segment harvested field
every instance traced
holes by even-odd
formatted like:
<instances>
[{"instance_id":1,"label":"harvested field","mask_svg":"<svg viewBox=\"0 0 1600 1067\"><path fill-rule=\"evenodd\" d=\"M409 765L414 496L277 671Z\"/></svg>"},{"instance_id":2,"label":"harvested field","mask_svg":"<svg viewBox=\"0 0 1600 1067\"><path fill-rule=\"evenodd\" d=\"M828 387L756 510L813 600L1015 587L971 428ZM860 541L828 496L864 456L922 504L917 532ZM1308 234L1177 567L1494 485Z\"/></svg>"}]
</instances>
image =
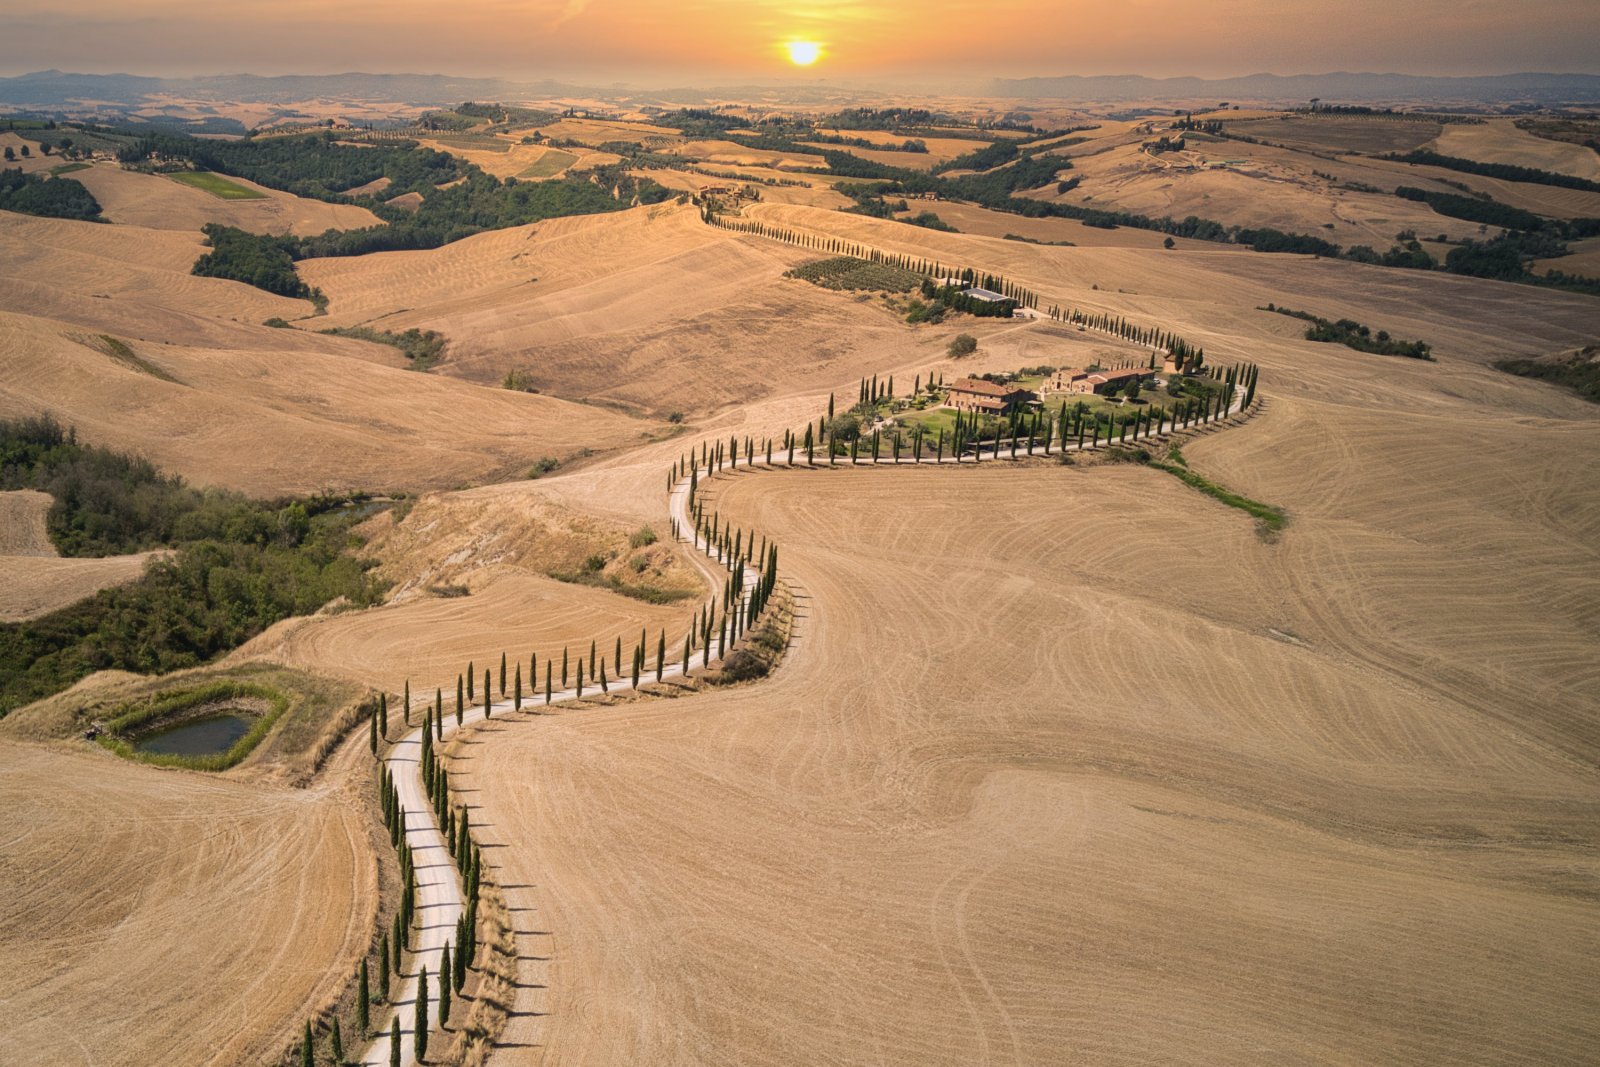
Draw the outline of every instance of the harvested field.
<instances>
[{"instance_id":1,"label":"harvested field","mask_svg":"<svg viewBox=\"0 0 1600 1067\"><path fill-rule=\"evenodd\" d=\"M1347 116L1286 116L1225 122L1227 132L1293 148L1336 153L1378 154L1388 152L1406 152L1433 141L1446 128L1436 121Z\"/></svg>"},{"instance_id":2,"label":"harvested field","mask_svg":"<svg viewBox=\"0 0 1600 1067\"><path fill-rule=\"evenodd\" d=\"M58 554L49 537L45 519L54 501L49 494L33 490L0 491L0 555L16 557L54 557Z\"/></svg>"},{"instance_id":3,"label":"harvested field","mask_svg":"<svg viewBox=\"0 0 1600 1067\"><path fill-rule=\"evenodd\" d=\"M1130 144L1078 160L1072 173L1081 179L1079 186L1058 196L1052 187L1028 195L1087 207L1103 207L1160 217L1182 218L1190 214L1241 227L1269 227L1291 232L1311 233L1342 244L1364 244L1387 250L1400 230L1413 229L1423 233L1444 232L1455 238L1477 235L1477 225L1438 215L1424 204L1401 200L1388 194L1395 185L1419 178L1398 164L1381 171L1376 161L1333 161L1273 146L1193 140L1187 152L1152 157ZM1339 173L1340 183L1360 182L1379 191L1339 187L1312 172Z\"/></svg>"},{"instance_id":4,"label":"harvested field","mask_svg":"<svg viewBox=\"0 0 1600 1067\"><path fill-rule=\"evenodd\" d=\"M319 234L329 229L354 229L382 224L367 208L345 204L331 204L261 187L234 177L226 180L260 195L256 198L227 200L166 177L124 170L109 164L99 164L73 175L101 202L107 220L127 225L162 230L197 231L210 221L261 233Z\"/></svg>"},{"instance_id":5,"label":"harvested field","mask_svg":"<svg viewBox=\"0 0 1600 1067\"><path fill-rule=\"evenodd\" d=\"M519 173L517 177L527 179L547 178L556 176L576 161L578 157L572 153L555 149L545 149L532 164Z\"/></svg>"},{"instance_id":6,"label":"harvested field","mask_svg":"<svg viewBox=\"0 0 1600 1067\"><path fill-rule=\"evenodd\" d=\"M914 330L884 310L782 278L783 272L816 255L764 239L743 237L704 224L693 206L662 205L603 216L563 219L480 235L435 250L303 263L302 275L330 296L330 325L380 320L386 329L432 328L451 338L450 360L443 372L497 385L509 370L526 371L538 389L564 397L615 404L657 415L714 410L735 402L802 389L824 389L921 358L934 359L955 329Z\"/></svg>"},{"instance_id":7,"label":"harvested field","mask_svg":"<svg viewBox=\"0 0 1600 1067\"><path fill-rule=\"evenodd\" d=\"M143 574L147 562L162 555L159 551L101 558L66 558L0 555L0 622L18 622L43 616L109 587L135 580Z\"/></svg>"},{"instance_id":8,"label":"harvested field","mask_svg":"<svg viewBox=\"0 0 1600 1067\"><path fill-rule=\"evenodd\" d=\"M584 448L599 451L635 444L659 425L538 395L486 388L435 374L419 374L395 366L404 360L391 346L255 326L224 330L197 343L133 344L175 381L163 380L121 364L76 340L56 322L0 312L0 414L8 416L52 412L90 442L139 453L163 468L197 482L266 495L344 488L371 490L441 488L494 478L520 477L542 456L565 458ZM115 322L120 302L90 300L83 307L106 315L96 326ZM256 290L212 279L191 279L247 295Z\"/></svg>"},{"instance_id":9,"label":"harvested field","mask_svg":"<svg viewBox=\"0 0 1600 1067\"><path fill-rule=\"evenodd\" d=\"M31 490L0 492L0 622L14 622L35 618L68 605L103 588L129 581L142 574L147 561L160 553L143 553L103 558L60 558L49 538L45 518L53 502L48 494Z\"/></svg>"},{"instance_id":10,"label":"harvested field","mask_svg":"<svg viewBox=\"0 0 1600 1067\"><path fill-rule=\"evenodd\" d=\"M0 943L10 964L0 982L0 996L13 1014L0 1038L0 1060L21 1067L139 1067L153 1063L229 1065L270 1061L297 1036L302 1022L352 971L371 934L376 899L375 870L360 814L332 787L293 791L200 774L155 770L76 743L48 747L0 741L0 799L8 813L5 847L0 850L0 890L7 902Z\"/></svg>"},{"instance_id":11,"label":"harvested field","mask_svg":"<svg viewBox=\"0 0 1600 1067\"><path fill-rule=\"evenodd\" d=\"M826 1062L1236 1062L1581 1063L1597 1039L1596 789L1595 572L1600 478L1585 459L1600 442L1595 417L1526 415L1545 400L1517 382L1490 398L1434 395L1417 375L1367 413L1355 356L1335 353L1322 373L1270 396L1266 415L1189 448L1191 462L1235 489L1288 508L1292 526L1276 545L1257 539L1248 520L1153 470L1042 467L770 474L712 484L722 514L776 535L803 601L798 639L776 677L748 688L490 724L454 778L476 790L511 907L529 908L518 949L531 961L508 1034L505 1062L789 1063L799 1042ZM1418 437L1397 415L1421 403L1431 432ZM1452 475L1472 455L1476 494L1459 493ZM1458 364L1469 383L1493 373Z\"/></svg>"},{"instance_id":12,"label":"harvested field","mask_svg":"<svg viewBox=\"0 0 1600 1067\"><path fill-rule=\"evenodd\" d=\"M1481 125L1450 125L1445 127L1429 148L1441 154L1547 170L1600 181L1600 154L1585 146L1542 138L1516 127L1512 120L1491 120Z\"/></svg>"},{"instance_id":13,"label":"harvested field","mask_svg":"<svg viewBox=\"0 0 1600 1067\"><path fill-rule=\"evenodd\" d=\"M1160 248L1166 236L1161 233L1124 227L1109 229L1087 226L1077 220L1061 218L1030 218L962 203L947 201L911 201L909 211L899 217L903 219L924 211L931 212L960 232L999 238L1014 235L1045 243L1064 242L1087 247L1108 246L1113 247ZM1216 243L1174 237L1175 246L1193 251L1216 250L1227 247Z\"/></svg>"}]
</instances>

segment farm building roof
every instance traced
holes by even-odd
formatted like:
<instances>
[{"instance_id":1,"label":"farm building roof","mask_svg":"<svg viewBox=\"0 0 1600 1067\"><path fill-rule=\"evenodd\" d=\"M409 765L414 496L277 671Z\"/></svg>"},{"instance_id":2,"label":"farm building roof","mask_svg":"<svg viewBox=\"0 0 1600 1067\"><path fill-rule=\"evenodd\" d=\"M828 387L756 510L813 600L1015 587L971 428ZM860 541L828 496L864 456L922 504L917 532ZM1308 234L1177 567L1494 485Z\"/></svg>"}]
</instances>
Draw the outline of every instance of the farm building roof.
<instances>
[{"instance_id":1,"label":"farm building roof","mask_svg":"<svg viewBox=\"0 0 1600 1067\"><path fill-rule=\"evenodd\" d=\"M950 391L968 393L990 397L1007 397L1028 391L1017 386L1004 386L982 379L968 378L957 382L948 387Z\"/></svg>"},{"instance_id":2,"label":"farm building roof","mask_svg":"<svg viewBox=\"0 0 1600 1067\"><path fill-rule=\"evenodd\" d=\"M1004 302L1011 299L1002 294L978 287L965 289L963 295L987 302Z\"/></svg>"}]
</instances>

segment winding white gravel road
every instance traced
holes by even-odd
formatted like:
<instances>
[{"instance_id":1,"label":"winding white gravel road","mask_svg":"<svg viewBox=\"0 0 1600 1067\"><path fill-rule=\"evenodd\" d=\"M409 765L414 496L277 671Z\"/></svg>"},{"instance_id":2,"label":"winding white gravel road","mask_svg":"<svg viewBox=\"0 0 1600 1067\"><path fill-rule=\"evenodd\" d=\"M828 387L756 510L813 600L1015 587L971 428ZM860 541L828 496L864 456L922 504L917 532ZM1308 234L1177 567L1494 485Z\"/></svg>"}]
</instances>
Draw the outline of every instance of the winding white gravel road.
<instances>
[{"instance_id":1,"label":"winding white gravel road","mask_svg":"<svg viewBox=\"0 0 1600 1067\"><path fill-rule=\"evenodd\" d=\"M428 968L430 1016L436 1022L438 997L436 982L445 945L453 939L457 922L465 910L464 889L429 802L420 769L421 726L396 741L384 757L405 813L405 835L413 851L418 885L417 908L419 931L408 968L391 989L391 1009L374 1019L379 1033L359 1062L364 1065L387 1067L391 1063L390 1028L396 1012L400 1016L401 1046L400 1063L406 1067L416 1064L413 1033L419 967ZM689 478L677 478L669 495L669 513L678 531L693 531L689 505ZM722 582L712 571L710 548L696 537L692 544L706 558L692 557L714 591ZM1245 390L1237 387L1228 411L1207 424L1195 423L1191 428L1214 425L1243 411ZM978 463L1028 454L1024 445L1012 454L1007 441ZM893 458L872 459L869 455L852 464L848 457L836 461L836 466L895 465ZM1075 441L1036 448L1035 455L1076 451L1081 447ZM691 656L691 668L709 666L713 659L710 647L698 650ZM746 567L740 590L750 589L760 579L759 569ZM482 703L465 710L463 726L484 718ZM762 453L751 462L726 465L728 469L769 467ZM956 464L955 458L902 460L902 464ZM774 450L771 468L788 468L787 453ZM490 705L494 714L511 713L513 701L501 700ZM551 703L577 698L574 688L552 693ZM608 683L611 690L627 691L633 687L627 676ZM683 674L681 661L667 665L662 677L677 677ZM703 466L697 473L702 485L718 472ZM447 714L443 733L448 739L458 728ZM807 465L797 446L794 467ZM537 706L540 700L529 698L524 703Z\"/></svg>"}]
</instances>

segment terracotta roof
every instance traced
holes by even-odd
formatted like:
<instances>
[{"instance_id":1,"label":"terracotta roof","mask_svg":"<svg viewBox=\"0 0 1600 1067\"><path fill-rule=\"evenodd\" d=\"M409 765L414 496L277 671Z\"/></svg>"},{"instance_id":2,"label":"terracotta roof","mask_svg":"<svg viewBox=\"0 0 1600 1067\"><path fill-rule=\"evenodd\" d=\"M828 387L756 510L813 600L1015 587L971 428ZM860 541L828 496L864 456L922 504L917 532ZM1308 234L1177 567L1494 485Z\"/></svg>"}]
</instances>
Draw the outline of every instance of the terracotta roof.
<instances>
[{"instance_id":1,"label":"terracotta roof","mask_svg":"<svg viewBox=\"0 0 1600 1067\"><path fill-rule=\"evenodd\" d=\"M1116 381L1134 377L1144 377L1153 375L1155 372L1147 368L1127 368L1123 369L1099 372L1096 376L1105 381Z\"/></svg>"},{"instance_id":2,"label":"terracotta roof","mask_svg":"<svg viewBox=\"0 0 1600 1067\"><path fill-rule=\"evenodd\" d=\"M969 378L952 384L948 387L950 391L975 394L983 396L1002 398L1026 392L1025 390L1015 386L1003 386L981 379Z\"/></svg>"}]
</instances>

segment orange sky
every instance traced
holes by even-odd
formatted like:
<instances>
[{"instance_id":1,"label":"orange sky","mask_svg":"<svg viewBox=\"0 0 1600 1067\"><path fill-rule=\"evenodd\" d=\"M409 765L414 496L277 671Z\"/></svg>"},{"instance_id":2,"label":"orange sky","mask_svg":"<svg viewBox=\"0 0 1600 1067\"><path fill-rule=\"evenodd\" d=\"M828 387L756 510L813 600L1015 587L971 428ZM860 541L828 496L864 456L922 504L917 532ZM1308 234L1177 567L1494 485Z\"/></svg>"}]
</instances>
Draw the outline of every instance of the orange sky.
<instances>
[{"instance_id":1,"label":"orange sky","mask_svg":"<svg viewBox=\"0 0 1600 1067\"><path fill-rule=\"evenodd\" d=\"M6 0L0 16L0 64L9 73L42 69L150 73L401 71L527 77L600 77L643 84L794 76L850 79L938 75L961 77L1115 73L1224 75L1365 70L1468 74L1519 71L1600 71L1600 0L1108 0L1104 2L995 0L450 0ZM785 62L778 44L788 38L816 39L827 47L823 62L803 73Z\"/></svg>"}]
</instances>

